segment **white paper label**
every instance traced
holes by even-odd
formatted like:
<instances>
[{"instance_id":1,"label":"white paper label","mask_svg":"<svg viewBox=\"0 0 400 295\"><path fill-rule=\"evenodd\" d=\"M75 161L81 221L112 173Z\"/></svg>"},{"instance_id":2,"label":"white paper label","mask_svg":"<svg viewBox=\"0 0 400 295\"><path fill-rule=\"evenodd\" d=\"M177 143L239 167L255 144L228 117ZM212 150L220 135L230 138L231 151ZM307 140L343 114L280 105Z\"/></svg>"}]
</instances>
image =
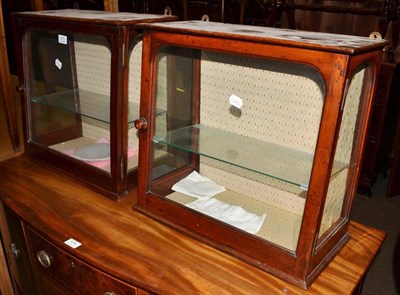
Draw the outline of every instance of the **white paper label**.
<instances>
[{"instance_id":1,"label":"white paper label","mask_svg":"<svg viewBox=\"0 0 400 295\"><path fill-rule=\"evenodd\" d=\"M58 35L58 41L61 45L62 44L66 45L68 41L68 37L64 35Z\"/></svg>"},{"instance_id":2,"label":"white paper label","mask_svg":"<svg viewBox=\"0 0 400 295\"><path fill-rule=\"evenodd\" d=\"M241 109L243 105L243 100L239 97L233 94L229 97L229 101L231 105L239 109Z\"/></svg>"},{"instance_id":3,"label":"white paper label","mask_svg":"<svg viewBox=\"0 0 400 295\"><path fill-rule=\"evenodd\" d=\"M55 61L55 65L60 71L62 67L62 62L58 59L56 59Z\"/></svg>"},{"instance_id":4,"label":"white paper label","mask_svg":"<svg viewBox=\"0 0 400 295\"><path fill-rule=\"evenodd\" d=\"M79 247L80 245L81 247L81 243L71 238L71 239L66 240L64 243L72 248L74 248L74 249Z\"/></svg>"}]
</instances>

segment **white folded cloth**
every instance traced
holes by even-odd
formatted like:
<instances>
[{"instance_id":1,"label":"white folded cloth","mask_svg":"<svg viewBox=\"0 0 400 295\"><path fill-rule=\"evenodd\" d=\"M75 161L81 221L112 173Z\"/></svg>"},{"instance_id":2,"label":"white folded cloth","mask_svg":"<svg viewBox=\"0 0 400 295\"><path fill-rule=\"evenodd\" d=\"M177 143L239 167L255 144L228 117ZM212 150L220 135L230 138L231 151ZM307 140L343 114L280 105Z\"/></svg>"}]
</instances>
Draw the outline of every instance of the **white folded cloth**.
<instances>
[{"instance_id":1,"label":"white folded cloth","mask_svg":"<svg viewBox=\"0 0 400 295\"><path fill-rule=\"evenodd\" d=\"M209 179L200 175L200 174L194 171L183 179L173 185L172 190L181 193L197 198L209 198L214 196L226 190L224 187L215 183Z\"/></svg>"},{"instance_id":2,"label":"white folded cloth","mask_svg":"<svg viewBox=\"0 0 400 295\"><path fill-rule=\"evenodd\" d=\"M258 215L248 212L239 206L233 206L220 201L213 198L207 199L199 199L193 202L186 204L186 206L207 215L236 227L252 234L256 234L260 229L266 217L266 214Z\"/></svg>"}]
</instances>

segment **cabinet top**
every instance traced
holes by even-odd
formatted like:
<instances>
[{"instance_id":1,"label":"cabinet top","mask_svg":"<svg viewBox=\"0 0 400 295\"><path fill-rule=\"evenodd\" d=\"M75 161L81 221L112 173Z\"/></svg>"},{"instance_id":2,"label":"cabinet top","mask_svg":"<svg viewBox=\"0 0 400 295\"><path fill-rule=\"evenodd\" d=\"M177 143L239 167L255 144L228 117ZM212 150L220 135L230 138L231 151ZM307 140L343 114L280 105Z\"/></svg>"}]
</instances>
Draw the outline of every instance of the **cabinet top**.
<instances>
[{"instance_id":1,"label":"cabinet top","mask_svg":"<svg viewBox=\"0 0 400 295\"><path fill-rule=\"evenodd\" d=\"M197 35L202 36L218 38L235 39L254 42L267 43L297 47L309 48L342 53L351 54L360 52L371 51L382 48L390 42L383 39L375 39L367 37L304 31L256 26L243 25L220 23L204 21L177 21L177 22L142 24L139 26L148 30L164 31L172 33Z\"/></svg>"},{"instance_id":2,"label":"cabinet top","mask_svg":"<svg viewBox=\"0 0 400 295\"><path fill-rule=\"evenodd\" d=\"M369 265L386 236L383 232L352 222L350 224L351 239L342 251L333 260L306 292L231 256L223 253L164 225L132 209L132 205L136 196L129 197L117 203L105 198L73 180L66 177L54 170L49 169L25 157L18 157L0 162L0 202L4 202L23 220L47 237L50 242L77 258L125 282L158 294L244 294L276 294L284 292L292 294L350 294L365 272L365 268ZM65 245L64 241L71 237L80 242L81 246L74 249Z\"/></svg>"},{"instance_id":3,"label":"cabinet top","mask_svg":"<svg viewBox=\"0 0 400 295\"><path fill-rule=\"evenodd\" d=\"M143 14L124 12L113 13L115 12L89 10L67 9L61 10L48 10L40 11L18 12L13 14L27 18L57 20L65 20L79 22L94 22L100 24L119 24L123 25L134 24L149 21L149 20L154 21L177 20L176 16L156 14Z\"/></svg>"}]
</instances>

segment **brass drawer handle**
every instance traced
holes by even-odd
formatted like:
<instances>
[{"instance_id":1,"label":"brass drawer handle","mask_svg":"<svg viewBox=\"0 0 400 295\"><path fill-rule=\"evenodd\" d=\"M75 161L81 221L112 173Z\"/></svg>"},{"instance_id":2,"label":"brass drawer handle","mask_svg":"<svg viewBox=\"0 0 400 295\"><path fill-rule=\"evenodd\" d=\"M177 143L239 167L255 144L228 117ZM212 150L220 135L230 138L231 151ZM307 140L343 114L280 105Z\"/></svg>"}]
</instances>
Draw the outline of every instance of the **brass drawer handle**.
<instances>
[{"instance_id":1,"label":"brass drawer handle","mask_svg":"<svg viewBox=\"0 0 400 295\"><path fill-rule=\"evenodd\" d=\"M14 258L17 259L20 254L20 250L17 247L15 243L12 243L10 246L10 250Z\"/></svg>"},{"instance_id":2,"label":"brass drawer handle","mask_svg":"<svg viewBox=\"0 0 400 295\"><path fill-rule=\"evenodd\" d=\"M39 262L43 267L48 268L51 266L52 262L52 257L44 250L39 250L41 251L37 251L36 255Z\"/></svg>"},{"instance_id":3,"label":"brass drawer handle","mask_svg":"<svg viewBox=\"0 0 400 295\"><path fill-rule=\"evenodd\" d=\"M111 291L112 292L107 291L106 293L105 291L103 295L116 295L116 293L115 293Z\"/></svg>"}]
</instances>

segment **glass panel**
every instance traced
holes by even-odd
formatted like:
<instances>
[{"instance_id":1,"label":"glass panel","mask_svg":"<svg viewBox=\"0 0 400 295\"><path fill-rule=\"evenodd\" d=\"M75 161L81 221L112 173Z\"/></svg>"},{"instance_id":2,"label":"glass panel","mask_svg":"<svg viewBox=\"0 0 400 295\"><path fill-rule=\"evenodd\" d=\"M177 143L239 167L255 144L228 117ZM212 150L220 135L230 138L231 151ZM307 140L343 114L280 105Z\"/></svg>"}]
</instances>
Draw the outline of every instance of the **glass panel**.
<instances>
[{"instance_id":1,"label":"glass panel","mask_svg":"<svg viewBox=\"0 0 400 295\"><path fill-rule=\"evenodd\" d=\"M324 83L316 70L308 66L215 52L173 47L162 48L158 55L156 107L167 111L156 116L153 140L154 156L152 174L150 178L150 191L154 194L186 206L190 210L196 210L212 218L291 250L296 249L319 129L325 94ZM337 174L347 166L339 161L334 165Z\"/></svg>"},{"instance_id":2,"label":"glass panel","mask_svg":"<svg viewBox=\"0 0 400 295\"><path fill-rule=\"evenodd\" d=\"M352 78L346 98L339 134L339 138L337 143L334 160L345 163L348 168L353 168L355 163L351 163L352 159L352 152L355 145L355 140L357 136L357 132L356 128L357 124L357 119L360 107L360 102L363 94L366 69L363 68L356 73ZM335 229L335 223L342 217L342 210L344 203L344 199L347 193L348 183L348 175L351 170L346 168L338 173L332 170L332 175L328 190L319 236L322 236L329 229Z\"/></svg>"},{"instance_id":3,"label":"glass panel","mask_svg":"<svg viewBox=\"0 0 400 295\"><path fill-rule=\"evenodd\" d=\"M25 36L25 53L27 89L30 126L29 137L31 141L80 160L105 171L110 173L110 80L111 54L107 40L100 36L75 34L68 32L55 32L40 30L31 30Z\"/></svg>"},{"instance_id":4,"label":"glass panel","mask_svg":"<svg viewBox=\"0 0 400 295\"><path fill-rule=\"evenodd\" d=\"M190 49L171 47L166 47L158 54L157 75L157 87L155 129L155 134L165 134L171 131L182 127L191 125L194 121L193 108L193 80L196 56L199 53ZM153 145L154 157L152 177L157 178L171 171L190 165L191 161L191 153L187 153L186 151L162 144L158 144L155 140Z\"/></svg>"},{"instance_id":5,"label":"glass panel","mask_svg":"<svg viewBox=\"0 0 400 295\"><path fill-rule=\"evenodd\" d=\"M140 102L141 80L142 47L142 36L136 37L131 46L132 46L130 53L129 65L128 94L128 156L128 171L137 168L138 164L138 149L139 145L138 132L134 126L134 120L140 117L139 110L140 112Z\"/></svg>"}]
</instances>

